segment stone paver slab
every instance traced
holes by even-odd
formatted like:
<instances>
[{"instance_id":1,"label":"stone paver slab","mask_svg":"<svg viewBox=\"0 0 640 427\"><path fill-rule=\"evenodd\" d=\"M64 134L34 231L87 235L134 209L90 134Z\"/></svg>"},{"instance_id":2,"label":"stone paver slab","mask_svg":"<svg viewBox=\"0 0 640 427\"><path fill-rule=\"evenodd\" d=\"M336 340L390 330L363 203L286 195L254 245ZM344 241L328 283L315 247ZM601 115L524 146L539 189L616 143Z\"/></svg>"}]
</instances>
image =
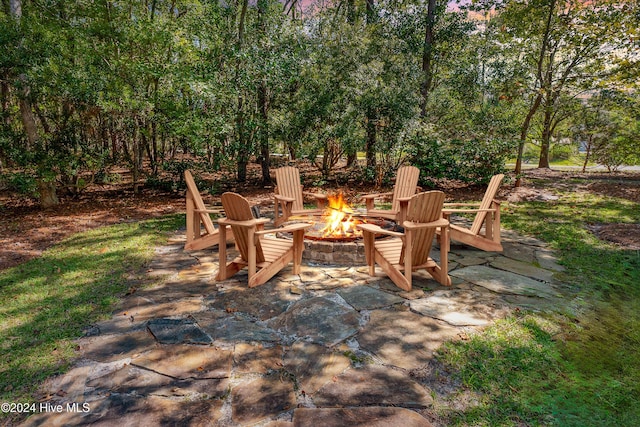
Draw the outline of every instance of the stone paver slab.
<instances>
[{"instance_id":1,"label":"stone paver slab","mask_svg":"<svg viewBox=\"0 0 640 427\"><path fill-rule=\"evenodd\" d=\"M229 378L192 380L181 380L146 369L131 365L126 365L121 369L88 381L87 386L100 393L116 393L135 394L145 396L151 395L164 396L182 396L199 397L203 395L207 396L222 397L227 391L229 383Z\"/></svg>"},{"instance_id":2,"label":"stone paver slab","mask_svg":"<svg viewBox=\"0 0 640 427\"><path fill-rule=\"evenodd\" d=\"M432 427L431 423L415 412L409 409L393 407L361 407L357 408L298 408L294 410L293 423L293 427L315 427L319 425L326 427L342 427L346 426L353 427Z\"/></svg>"},{"instance_id":3,"label":"stone paver slab","mask_svg":"<svg viewBox=\"0 0 640 427\"><path fill-rule=\"evenodd\" d=\"M555 254L548 250L538 250L535 252L535 256L538 263L542 268L559 272L563 272L567 269L558 263Z\"/></svg>"},{"instance_id":4,"label":"stone paver slab","mask_svg":"<svg viewBox=\"0 0 640 427\"><path fill-rule=\"evenodd\" d=\"M74 367L64 374L47 379L41 388L45 395L62 395L71 401L84 397L86 381L94 365L100 364L97 362L90 361L83 365ZM122 366L130 362L130 359L126 359L120 362Z\"/></svg>"},{"instance_id":5,"label":"stone paver slab","mask_svg":"<svg viewBox=\"0 0 640 427\"><path fill-rule=\"evenodd\" d=\"M365 309L370 310L378 308L390 306L405 301L401 297L366 286L356 286L340 290L336 292L357 310L360 311Z\"/></svg>"},{"instance_id":6,"label":"stone paver slab","mask_svg":"<svg viewBox=\"0 0 640 427\"><path fill-rule=\"evenodd\" d=\"M358 331L359 323L359 316L355 310L327 297L315 297L297 302L286 312L269 322L269 326L294 338L301 338L306 337L317 343L329 345L334 345L352 336Z\"/></svg>"},{"instance_id":7,"label":"stone paver slab","mask_svg":"<svg viewBox=\"0 0 640 427\"><path fill-rule=\"evenodd\" d=\"M280 339L279 335L272 329L267 326L262 322L258 322L249 318L241 313L228 313L217 310L212 310L208 312L195 313L194 317L201 328L211 337L214 342L227 343L232 344L242 342L275 342Z\"/></svg>"},{"instance_id":8,"label":"stone paver slab","mask_svg":"<svg viewBox=\"0 0 640 427\"><path fill-rule=\"evenodd\" d=\"M305 289L312 291L332 290L334 289L347 287L354 286L356 282L353 278L339 277L341 278L328 278L322 281L313 283L309 283L305 285Z\"/></svg>"},{"instance_id":9,"label":"stone paver slab","mask_svg":"<svg viewBox=\"0 0 640 427\"><path fill-rule=\"evenodd\" d=\"M493 297L476 292L470 292L463 290L442 290L435 291L424 298L411 301L410 306L412 310L423 315L444 321L453 326L482 326L490 324L494 319L506 316L508 310L504 305L500 303L497 297Z\"/></svg>"},{"instance_id":10,"label":"stone paver slab","mask_svg":"<svg viewBox=\"0 0 640 427\"><path fill-rule=\"evenodd\" d=\"M302 265L300 273L300 280L304 283L312 283L325 281L328 277L325 271L326 268L320 266L308 265Z\"/></svg>"},{"instance_id":11,"label":"stone paver slab","mask_svg":"<svg viewBox=\"0 0 640 427\"><path fill-rule=\"evenodd\" d=\"M499 257L490 263L491 266L499 269L508 271L540 281L543 281L549 283L553 281L553 272L524 262L511 259L504 257Z\"/></svg>"},{"instance_id":12,"label":"stone paver slab","mask_svg":"<svg viewBox=\"0 0 640 427\"><path fill-rule=\"evenodd\" d=\"M458 333L458 329L446 323L413 312L392 310L376 310L371 313L369 321L358 335L357 340L362 348L382 359L385 363L407 369L412 369L426 364L433 358L433 351L439 347L444 340L455 338Z\"/></svg>"},{"instance_id":13,"label":"stone paver slab","mask_svg":"<svg viewBox=\"0 0 640 427\"><path fill-rule=\"evenodd\" d=\"M267 347L261 344L254 345L245 343L240 343L235 345L233 354L234 366L234 372L242 374L254 373L263 374L280 369L283 364L283 355L284 351L282 346L278 345Z\"/></svg>"},{"instance_id":14,"label":"stone paver slab","mask_svg":"<svg viewBox=\"0 0 640 427\"><path fill-rule=\"evenodd\" d=\"M314 404L318 407L337 407L390 405L409 408L420 408L429 407L433 402L428 391L413 381L408 374L378 365L370 365L363 368L351 369L341 375L318 391L313 397Z\"/></svg>"},{"instance_id":15,"label":"stone paver slab","mask_svg":"<svg viewBox=\"0 0 640 427\"><path fill-rule=\"evenodd\" d=\"M159 397L154 396L145 398L127 395L112 395L100 402L92 412L97 415L91 426L112 426L116 425L131 426L186 425L197 427L210 426L220 419L221 413L222 401L217 399L194 400Z\"/></svg>"},{"instance_id":16,"label":"stone paver slab","mask_svg":"<svg viewBox=\"0 0 640 427\"><path fill-rule=\"evenodd\" d=\"M178 344L182 343L205 344L209 344L213 341L192 319L154 319L149 321L147 326L150 331L158 342L162 344Z\"/></svg>"},{"instance_id":17,"label":"stone paver slab","mask_svg":"<svg viewBox=\"0 0 640 427\"><path fill-rule=\"evenodd\" d=\"M289 305L301 298L301 297L290 292L291 285L287 283L281 283L276 280L272 280L267 283L256 288L236 287L221 290L211 295L208 300L208 304L212 308L230 313L237 312L247 313L261 320L265 320L273 318L279 315L285 311Z\"/></svg>"},{"instance_id":18,"label":"stone paver slab","mask_svg":"<svg viewBox=\"0 0 640 427\"><path fill-rule=\"evenodd\" d=\"M534 247L524 245L517 243L503 242L503 250L502 255L509 258L521 261L532 264L536 261L535 252L536 248Z\"/></svg>"},{"instance_id":19,"label":"stone paver slab","mask_svg":"<svg viewBox=\"0 0 640 427\"><path fill-rule=\"evenodd\" d=\"M92 337L80 339L78 342L82 356L88 359L100 362L111 362L133 356L153 347L156 343L153 337L147 330L123 334Z\"/></svg>"},{"instance_id":20,"label":"stone paver slab","mask_svg":"<svg viewBox=\"0 0 640 427\"><path fill-rule=\"evenodd\" d=\"M180 300L176 300L169 302L159 302L136 295L128 305L120 310L116 311L111 319L96 325L102 334L118 333L125 332L137 327L141 327L144 322L150 319L186 315L191 313L200 311L202 308L202 298L191 298Z\"/></svg>"},{"instance_id":21,"label":"stone paver slab","mask_svg":"<svg viewBox=\"0 0 640 427\"><path fill-rule=\"evenodd\" d=\"M484 266L471 266L456 270L450 273L453 276L463 279L476 285L484 287L494 292L504 294L513 294L533 296L537 296L543 298L549 298L554 297L555 293L553 289L550 285L521 275Z\"/></svg>"},{"instance_id":22,"label":"stone paver slab","mask_svg":"<svg viewBox=\"0 0 640 427\"><path fill-rule=\"evenodd\" d=\"M132 362L136 365L174 378L182 379L229 378L232 364L232 351L212 347L185 345L165 345L142 354Z\"/></svg>"},{"instance_id":23,"label":"stone paver slab","mask_svg":"<svg viewBox=\"0 0 640 427\"><path fill-rule=\"evenodd\" d=\"M351 366L351 360L347 357L337 352L329 350L323 346L304 342L297 342L291 348L286 351L284 359L284 366L287 371L294 374L298 382L300 389L306 393L313 394L324 385L330 382L336 376L342 373Z\"/></svg>"},{"instance_id":24,"label":"stone paver slab","mask_svg":"<svg viewBox=\"0 0 640 427\"><path fill-rule=\"evenodd\" d=\"M286 378L281 376L279 372L250 380L234 387L231 391L232 403L232 418L233 422L243 425L251 425L267 418L274 418L284 412L289 411L295 407L295 397L293 387L293 383Z\"/></svg>"}]
</instances>

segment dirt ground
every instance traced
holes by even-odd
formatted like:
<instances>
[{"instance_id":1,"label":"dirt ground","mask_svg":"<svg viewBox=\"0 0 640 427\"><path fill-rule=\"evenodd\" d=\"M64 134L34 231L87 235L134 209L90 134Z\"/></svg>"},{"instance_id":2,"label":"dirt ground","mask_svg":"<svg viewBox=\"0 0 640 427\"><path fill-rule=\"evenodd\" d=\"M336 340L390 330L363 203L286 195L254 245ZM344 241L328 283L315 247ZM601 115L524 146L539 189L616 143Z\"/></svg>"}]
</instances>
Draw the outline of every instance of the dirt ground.
<instances>
[{"instance_id":1,"label":"dirt ground","mask_svg":"<svg viewBox=\"0 0 640 427\"><path fill-rule=\"evenodd\" d=\"M35 200L22 198L4 191L0 197L0 270L12 267L38 256L46 249L72 234L94 228L117 223L143 220L171 213L184 212L184 191L166 192L144 188L140 194L134 194L125 179L122 184L105 186L94 185L76 198L62 198L59 206L42 211ZM527 173L520 188L514 188L512 182L503 185L498 195L499 199L514 202L525 200L554 200L553 187L574 187L574 191L585 191L624 198L640 204L640 174L587 174L534 170ZM640 224L600 224L591 226L591 231L599 237L629 249L640 249ZM447 201L480 200L485 190L480 186L468 186L452 182L439 182L437 187L446 193ZM223 189L239 192L249 199L251 203L263 206L266 210L272 207L272 187L263 188L255 179L242 188L232 187ZM350 200L355 200L356 195L385 189L375 189L362 183L351 183L347 180L342 180L347 184L340 186L330 182L324 185L323 189L328 192L344 191ZM204 203L215 205L219 203L219 198L207 195ZM312 176L305 176L305 182L314 180Z\"/></svg>"}]
</instances>

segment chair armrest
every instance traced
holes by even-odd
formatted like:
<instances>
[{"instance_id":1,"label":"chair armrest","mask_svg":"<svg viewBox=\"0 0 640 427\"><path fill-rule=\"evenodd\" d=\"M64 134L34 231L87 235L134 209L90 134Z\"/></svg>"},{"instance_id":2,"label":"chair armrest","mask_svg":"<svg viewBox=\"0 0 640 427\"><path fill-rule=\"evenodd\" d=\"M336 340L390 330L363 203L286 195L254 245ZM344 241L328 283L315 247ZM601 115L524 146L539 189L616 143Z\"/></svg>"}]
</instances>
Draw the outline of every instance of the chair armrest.
<instances>
[{"instance_id":1,"label":"chair armrest","mask_svg":"<svg viewBox=\"0 0 640 427\"><path fill-rule=\"evenodd\" d=\"M410 221L404 221L402 225L406 230L412 230L424 228L429 228L446 227L449 225L449 221L445 219L441 218L437 220L427 223L418 223Z\"/></svg>"},{"instance_id":2,"label":"chair armrest","mask_svg":"<svg viewBox=\"0 0 640 427\"><path fill-rule=\"evenodd\" d=\"M226 218L217 219L219 224L225 226L237 226L249 228L250 227L256 226L270 222L270 218L261 218L253 219L242 221L237 221Z\"/></svg>"},{"instance_id":3,"label":"chair armrest","mask_svg":"<svg viewBox=\"0 0 640 427\"><path fill-rule=\"evenodd\" d=\"M194 209L194 212L202 213L217 214L223 214L225 210L221 209Z\"/></svg>"},{"instance_id":4,"label":"chair armrest","mask_svg":"<svg viewBox=\"0 0 640 427\"><path fill-rule=\"evenodd\" d=\"M413 196L411 196L407 197L397 198L398 201L403 202L409 202L412 197Z\"/></svg>"},{"instance_id":5,"label":"chair armrest","mask_svg":"<svg viewBox=\"0 0 640 427\"><path fill-rule=\"evenodd\" d=\"M376 199L379 197L384 197L393 196L393 191L391 191L387 193L382 193L366 194L359 197L366 200L367 199Z\"/></svg>"},{"instance_id":6,"label":"chair armrest","mask_svg":"<svg viewBox=\"0 0 640 427\"><path fill-rule=\"evenodd\" d=\"M273 234L281 232L293 232L298 230L307 229L313 225L309 223L298 223L296 224L292 224L287 226L269 230L259 231L254 234L256 235L260 235Z\"/></svg>"},{"instance_id":7,"label":"chair armrest","mask_svg":"<svg viewBox=\"0 0 640 427\"><path fill-rule=\"evenodd\" d=\"M320 200L327 200L328 196L326 194L307 192L309 191L303 191L303 194Z\"/></svg>"},{"instance_id":8,"label":"chair armrest","mask_svg":"<svg viewBox=\"0 0 640 427\"><path fill-rule=\"evenodd\" d=\"M291 202L295 201L295 198L288 197L276 194L274 194L274 198L277 200L285 202Z\"/></svg>"},{"instance_id":9,"label":"chair armrest","mask_svg":"<svg viewBox=\"0 0 640 427\"><path fill-rule=\"evenodd\" d=\"M376 225L372 224L357 224L357 228L363 231L377 234L381 234L398 237L403 237L404 235L403 233L395 232L390 230L386 230Z\"/></svg>"},{"instance_id":10,"label":"chair armrest","mask_svg":"<svg viewBox=\"0 0 640 427\"><path fill-rule=\"evenodd\" d=\"M442 210L443 214L449 215L452 213L469 213L488 212L495 212L496 210L495 208L479 209L449 209L445 208Z\"/></svg>"},{"instance_id":11,"label":"chair armrest","mask_svg":"<svg viewBox=\"0 0 640 427\"><path fill-rule=\"evenodd\" d=\"M481 203L479 202L469 202L467 203L444 203L444 208L460 206L480 206Z\"/></svg>"}]
</instances>

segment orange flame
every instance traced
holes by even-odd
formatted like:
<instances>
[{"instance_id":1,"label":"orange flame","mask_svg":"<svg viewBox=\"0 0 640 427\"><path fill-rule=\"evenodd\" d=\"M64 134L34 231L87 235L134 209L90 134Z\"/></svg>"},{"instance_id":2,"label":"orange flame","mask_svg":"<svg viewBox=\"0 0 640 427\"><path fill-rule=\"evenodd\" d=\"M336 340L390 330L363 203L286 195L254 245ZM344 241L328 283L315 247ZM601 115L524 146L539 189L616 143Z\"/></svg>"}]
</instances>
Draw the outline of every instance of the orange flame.
<instances>
[{"instance_id":1,"label":"orange flame","mask_svg":"<svg viewBox=\"0 0 640 427\"><path fill-rule=\"evenodd\" d=\"M328 207L324 212L322 217L326 226L320 230L324 237L352 237L361 233L355 226L361 221L353 218L352 214L356 211L345 201L342 192L336 195L328 197Z\"/></svg>"}]
</instances>

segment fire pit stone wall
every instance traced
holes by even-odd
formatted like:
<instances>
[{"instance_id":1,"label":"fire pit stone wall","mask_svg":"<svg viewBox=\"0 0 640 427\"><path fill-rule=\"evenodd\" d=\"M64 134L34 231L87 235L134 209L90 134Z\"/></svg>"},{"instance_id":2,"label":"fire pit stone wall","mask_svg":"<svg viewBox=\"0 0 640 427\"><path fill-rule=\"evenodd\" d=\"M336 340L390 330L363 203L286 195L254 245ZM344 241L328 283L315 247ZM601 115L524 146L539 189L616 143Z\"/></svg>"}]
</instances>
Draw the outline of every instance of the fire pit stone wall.
<instances>
[{"instance_id":1,"label":"fire pit stone wall","mask_svg":"<svg viewBox=\"0 0 640 427\"><path fill-rule=\"evenodd\" d=\"M322 264L355 266L360 265L366 265L364 250L364 244L362 241L350 242L335 242L327 241L305 240L305 249L303 253L303 259L309 262Z\"/></svg>"}]
</instances>

